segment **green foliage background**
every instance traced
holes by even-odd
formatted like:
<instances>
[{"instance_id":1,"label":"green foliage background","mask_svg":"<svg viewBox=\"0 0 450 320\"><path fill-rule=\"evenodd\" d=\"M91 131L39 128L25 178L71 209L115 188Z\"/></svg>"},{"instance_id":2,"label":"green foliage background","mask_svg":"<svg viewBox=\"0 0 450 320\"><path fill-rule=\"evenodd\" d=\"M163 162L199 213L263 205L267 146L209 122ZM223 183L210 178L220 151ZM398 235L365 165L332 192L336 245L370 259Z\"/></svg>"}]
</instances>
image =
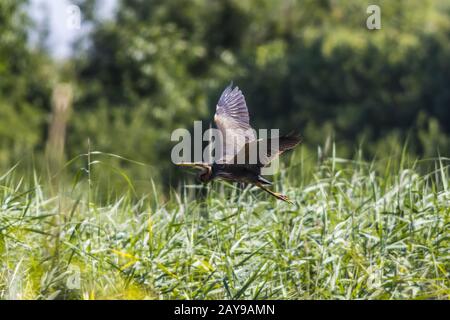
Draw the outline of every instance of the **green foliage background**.
<instances>
[{"instance_id":1,"label":"green foliage background","mask_svg":"<svg viewBox=\"0 0 450 320\"><path fill-rule=\"evenodd\" d=\"M96 1L79 0L85 31L74 44L74 56L63 61L52 58L47 48L45 27L39 34L37 45L32 45L29 34L38 27L30 17L28 0L1 0L0 13L0 299L446 299L450 298L449 255L450 207L449 171L450 151L450 3L446 0L370 1L381 6L382 30L370 31L365 27L367 3L356 0L185 0L120 0L112 18L99 18L102 9ZM241 190L229 183L195 184L170 162L171 132L178 128L192 129L194 120L204 120L204 129L211 121L220 92L232 80L245 92L254 128L280 128L282 133L296 130L304 136L305 144L286 156L280 172L272 177L273 189L287 195L295 204L280 202L254 187ZM73 109L68 123L63 167L53 171L45 148L52 135L47 127L56 118L52 113L52 92L59 83L70 83L74 90ZM78 289L67 286L75 268L81 278Z\"/></svg>"},{"instance_id":2,"label":"green foliage background","mask_svg":"<svg viewBox=\"0 0 450 320\"><path fill-rule=\"evenodd\" d=\"M71 82L75 88L74 110L69 125L66 147L67 159L72 159L90 149L122 156L107 159L108 164L128 176L146 191L152 178L166 186L176 185L180 177L170 161L170 134L176 127L192 128L193 121L200 119L210 123L220 91L232 80L245 92L254 128L280 128L284 131L297 130L305 137L306 148L316 148L331 139L336 141L337 153L350 157L361 144L366 157L382 157L400 153L406 140L412 154L427 157L450 153L450 4L443 0L371 1L381 7L382 30L366 30L367 4L361 1L265 0L250 1L168 0L121 0L112 19L99 19L101 9L95 1L77 0L83 14L83 22L92 31L83 35L74 46L73 58L62 62L51 59L44 45L31 49L27 39L33 23L27 14L27 1L5 0L0 5L0 167L6 169L18 161L33 158L34 166L42 158L50 115L50 95L55 82ZM109 187L115 179L120 189L125 180L119 175L107 175L98 180L106 179ZM132 159L148 165L143 167L122 159ZM70 167L75 171L80 167L76 163Z\"/></svg>"}]
</instances>

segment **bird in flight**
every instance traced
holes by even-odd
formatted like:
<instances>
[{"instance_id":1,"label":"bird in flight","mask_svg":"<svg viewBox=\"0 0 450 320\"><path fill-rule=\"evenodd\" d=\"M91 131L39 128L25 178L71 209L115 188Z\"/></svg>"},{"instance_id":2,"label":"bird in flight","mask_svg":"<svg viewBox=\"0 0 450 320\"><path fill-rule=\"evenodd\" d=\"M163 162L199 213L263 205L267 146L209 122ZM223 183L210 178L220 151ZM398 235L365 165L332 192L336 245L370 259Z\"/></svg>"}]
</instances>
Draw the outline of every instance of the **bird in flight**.
<instances>
[{"instance_id":1,"label":"bird in flight","mask_svg":"<svg viewBox=\"0 0 450 320\"><path fill-rule=\"evenodd\" d=\"M244 96L237 86L233 88L232 82L223 92L217 104L214 120L222 136L222 153L219 159L215 160L211 163L195 162L186 162L176 163L180 166L196 168L201 170L198 176L201 182L207 183L215 179L220 179L247 184L251 184L260 188L276 198L286 202L292 203L286 196L275 192L267 188L272 183L261 176L261 169L267 166L280 155L286 151L294 148L301 142L301 138L295 135L290 134L275 138L261 139L257 139L254 131L249 123L249 114ZM251 153L258 149L258 155L251 160L252 156Z\"/></svg>"}]
</instances>

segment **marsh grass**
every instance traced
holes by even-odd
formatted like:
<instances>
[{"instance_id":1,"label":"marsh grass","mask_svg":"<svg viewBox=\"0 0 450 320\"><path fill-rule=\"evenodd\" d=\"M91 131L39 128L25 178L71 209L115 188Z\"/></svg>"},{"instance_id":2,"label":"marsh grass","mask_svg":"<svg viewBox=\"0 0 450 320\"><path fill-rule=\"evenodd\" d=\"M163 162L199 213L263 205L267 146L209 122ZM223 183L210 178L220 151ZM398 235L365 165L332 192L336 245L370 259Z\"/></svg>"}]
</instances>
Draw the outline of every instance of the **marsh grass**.
<instances>
[{"instance_id":1,"label":"marsh grass","mask_svg":"<svg viewBox=\"0 0 450 320\"><path fill-rule=\"evenodd\" d=\"M154 187L141 197L135 193L131 179L117 169L116 174L122 175L128 186L121 195L107 197L105 201L97 201L101 192L91 174L92 170L104 171L108 155L97 153L83 155L79 157L85 163L76 177L67 177L56 193L49 192L44 179L35 172L32 177L22 178L14 168L0 176L0 298L8 299L281 299L450 299L450 220L449 159L444 157L419 161L410 161L404 156L364 162L358 155L353 160L339 159L335 153L317 163L305 160L313 157L302 150L291 157L289 164L274 179L274 187L295 200L295 206L279 202L252 187L242 191L229 184L216 181L205 193L198 185L188 182L164 196ZM67 286L75 271L79 270L79 289Z\"/></svg>"}]
</instances>

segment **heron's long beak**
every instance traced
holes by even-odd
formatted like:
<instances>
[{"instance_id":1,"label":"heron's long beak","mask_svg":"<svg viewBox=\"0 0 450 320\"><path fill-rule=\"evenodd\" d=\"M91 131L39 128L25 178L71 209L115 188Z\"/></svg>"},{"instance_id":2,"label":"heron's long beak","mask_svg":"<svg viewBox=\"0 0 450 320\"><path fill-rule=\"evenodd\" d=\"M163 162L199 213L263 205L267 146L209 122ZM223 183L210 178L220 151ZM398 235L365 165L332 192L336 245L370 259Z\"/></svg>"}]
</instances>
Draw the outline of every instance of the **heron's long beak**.
<instances>
[{"instance_id":1,"label":"heron's long beak","mask_svg":"<svg viewBox=\"0 0 450 320\"><path fill-rule=\"evenodd\" d=\"M177 166L189 167L194 168L204 168L209 169L210 167L210 165L205 163L197 162L179 162L181 163L176 163Z\"/></svg>"}]
</instances>

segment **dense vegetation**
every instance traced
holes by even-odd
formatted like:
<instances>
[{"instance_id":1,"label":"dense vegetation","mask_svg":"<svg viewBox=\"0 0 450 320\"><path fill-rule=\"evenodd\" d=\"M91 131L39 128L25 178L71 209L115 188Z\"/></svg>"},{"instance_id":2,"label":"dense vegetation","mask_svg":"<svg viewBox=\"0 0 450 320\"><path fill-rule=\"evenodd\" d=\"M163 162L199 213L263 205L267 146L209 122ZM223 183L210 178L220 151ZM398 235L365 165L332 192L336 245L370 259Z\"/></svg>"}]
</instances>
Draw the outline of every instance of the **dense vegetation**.
<instances>
[{"instance_id":1,"label":"dense vegetation","mask_svg":"<svg viewBox=\"0 0 450 320\"><path fill-rule=\"evenodd\" d=\"M0 273L0 298L79 298L92 299L119 298L236 299L241 298L332 299L445 298L450 298L450 237L450 195L447 159L435 160L436 169L423 176L417 170L420 164L392 158L379 162L348 161L334 156L311 169L302 160L308 156L302 152L291 160L290 177L284 171L275 179L278 188L295 200L295 205L281 203L254 189L246 189L244 193L229 185L213 185L204 199L194 201L189 194L194 186L186 185L178 192L172 192L169 201L162 203L157 201L156 189L146 197L134 200L131 191L105 205L98 205L96 186L86 178L71 186L58 196L51 196L39 179L29 185L22 183L13 170L0 178L0 254L2 258ZM78 287L71 287L67 284L74 275L79 277ZM311 178L303 171L305 167L315 175Z\"/></svg>"},{"instance_id":2,"label":"dense vegetation","mask_svg":"<svg viewBox=\"0 0 450 320\"><path fill-rule=\"evenodd\" d=\"M167 186L176 184L180 176L173 169L168 157L171 147L170 134L176 127L192 128L193 120L205 120L205 126L209 126L218 96L231 79L244 90L249 106L253 125L257 128L281 128L286 131L295 129L304 135L306 145L315 148L331 138L337 142L337 148L341 154L349 157L360 144L366 157L400 152L403 142L408 139L409 152L426 157L449 153L450 55L450 8L446 0L375 1L382 9L382 30L367 30L365 23L367 17L365 4L357 1L210 1L206 0L194 1L118 1L115 16L107 20L99 18L101 9L94 1L78 0L83 16L83 23L90 26L90 33L82 35L74 47L74 57L68 61L56 63L49 59L44 45L33 50L26 45L27 33L32 23L26 15L26 1L9 1L1 1L1 21L0 165L5 169L33 155L37 160L42 155L47 137L51 90L57 82L70 82L74 88L73 112L68 127L66 151L68 160L88 151L88 138L93 149L112 153L157 167L150 173L147 167L137 167L116 159L111 165L126 171L132 178L148 181L151 177ZM143 183L143 190L151 186Z\"/></svg>"},{"instance_id":3,"label":"dense vegetation","mask_svg":"<svg viewBox=\"0 0 450 320\"><path fill-rule=\"evenodd\" d=\"M30 46L29 33L36 28L27 11L28 0L4 0L0 2L0 299L33 298L225 298L326 298L450 298L450 193L449 186L450 136L450 6L447 0L427 0L371 1L382 8L382 30L366 30L366 3L354 0L218 1L120 0L112 19L101 19L97 1L78 0L88 32L80 35L71 58L56 62L47 50L44 27L37 46ZM204 188L192 183L193 179L170 163L171 132L178 127L191 129L195 120L204 120L204 128L210 124L219 93L232 80L245 92L254 128L280 128L284 133L294 129L302 133L305 143L284 159L283 170L274 177L274 188L287 194L296 205L281 203L250 187L243 192L231 185L219 182ZM68 285L79 271L80 286ZM67 114L56 106L62 105L69 100ZM71 99L59 99L72 89ZM53 155L64 149L61 160Z\"/></svg>"}]
</instances>

